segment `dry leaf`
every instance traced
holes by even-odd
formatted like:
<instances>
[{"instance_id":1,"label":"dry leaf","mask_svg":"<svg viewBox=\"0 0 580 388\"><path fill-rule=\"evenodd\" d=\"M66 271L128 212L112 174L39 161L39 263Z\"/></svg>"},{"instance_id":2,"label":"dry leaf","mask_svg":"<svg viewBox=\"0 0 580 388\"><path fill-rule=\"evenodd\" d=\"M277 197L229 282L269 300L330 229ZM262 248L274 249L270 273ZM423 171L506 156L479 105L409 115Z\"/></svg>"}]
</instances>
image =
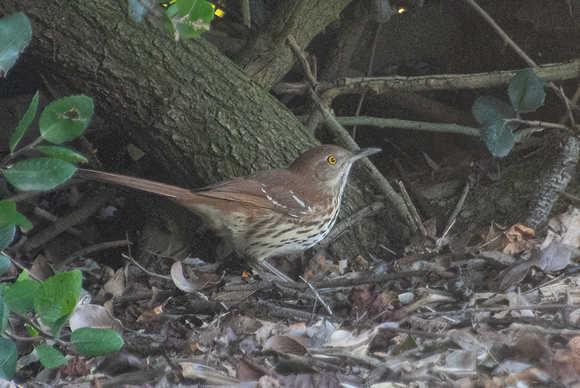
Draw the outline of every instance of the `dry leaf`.
<instances>
[{"instance_id":1,"label":"dry leaf","mask_svg":"<svg viewBox=\"0 0 580 388\"><path fill-rule=\"evenodd\" d=\"M118 331L122 329L122 325L120 321L114 318L105 307L93 304L84 304L74 311L71 316L69 324L72 331L83 327L87 327L107 329L111 329Z\"/></svg>"},{"instance_id":2,"label":"dry leaf","mask_svg":"<svg viewBox=\"0 0 580 388\"><path fill-rule=\"evenodd\" d=\"M290 354L303 355L307 353L307 349L297 341L290 337L283 335L274 335L266 341L263 347L262 351L265 352L271 351L284 356Z\"/></svg>"}]
</instances>

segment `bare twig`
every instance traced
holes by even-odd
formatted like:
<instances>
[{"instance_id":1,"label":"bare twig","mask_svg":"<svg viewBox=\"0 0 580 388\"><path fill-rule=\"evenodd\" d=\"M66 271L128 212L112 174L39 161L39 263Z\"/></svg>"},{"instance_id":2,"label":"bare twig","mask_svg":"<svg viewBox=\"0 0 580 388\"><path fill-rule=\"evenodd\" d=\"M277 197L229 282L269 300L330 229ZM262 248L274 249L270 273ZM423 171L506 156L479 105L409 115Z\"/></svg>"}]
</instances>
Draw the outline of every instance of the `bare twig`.
<instances>
[{"instance_id":1,"label":"bare twig","mask_svg":"<svg viewBox=\"0 0 580 388\"><path fill-rule=\"evenodd\" d=\"M467 74L445 74L408 77L402 76L341 78L337 80L337 87L329 89L325 84L318 87L328 89L322 96L323 101L331 101L338 96L344 94L359 94L362 88L381 94L394 91L413 92L440 90L451 90L468 89L489 88L508 84L518 70L508 70L483 73ZM580 59L576 59L565 62L546 64L534 68L535 73L542 79L546 81L555 81L579 78L580 74Z\"/></svg>"},{"instance_id":2,"label":"bare twig","mask_svg":"<svg viewBox=\"0 0 580 388\"><path fill-rule=\"evenodd\" d=\"M136 266L148 275L154 277L160 278L162 279L172 281L171 277L163 275L158 274L154 272L150 271L134 260L134 259L131 254L130 256L124 253L120 256L129 260Z\"/></svg>"},{"instance_id":3,"label":"bare twig","mask_svg":"<svg viewBox=\"0 0 580 388\"><path fill-rule=\"evenodd\" d=\"M303 69L311 88L315 90L317 86L317 81L314 76L307 61L305 56L295 40L292 35L288 35L288 42L291 48L298 59Z\"/></svg>"},{"instance_id":4,"label":"bare twig","mask_svg":"<svg viewBox=\"0 0 580 388\"><path fill-rule=\"evenodd\" d=\"M329 315L333 317L334 315L331 309L330 308L321 297L319 293L317 291L306 279L301 276L300 277L300 278L303 282L307 284L310 289L315 295L317 300L319 300L322 305L323 305L329 314Z\"/></svg>"},{"instance_id":5,"label":"bare twig","mask_svg":"<svg viewBox=\"0 0 580 388\"><path fill-rule=\"evenodd\" d=\"M366 72L365 76L369 76L372 74L372 70L377 41L382 27L384 23L379 23L374 32L370 55L367 72ZM359 100L355 114L356 117L358 117L362 108L363 103L367 92L366 88L361 94ZM354 140L356 137L356 131L357 127L358 126L354 125L352 131L352 136Z\"/></svg>"},{"instance_id":6,"label":"bare twig","mask_svg":"<svg viewBox=\"0 0 580 388\"><path fill-rule=\"evenodd\" d=\"M340 144L352 150L360 149L354 141L349 135L347 131L337 122L334 116L322 102L315 91L316 81L311 72L304 55L297 45L293 49L295 54L299 56L304 72L311 83L311 97L312 97L325 120L326 124L336 137ZM362 162L369 172L373 181L377 183L378 188L394 206L397 213L401 219L408 227L413 229L414 225L411 217L402 199L393 189L385 178L366 157ZM292 40L288 39L289 43Z\"/></svg>"},{"instance_id":7,"label":"bare twig","mask_svg":"<svg viewBox=\"0 0 580 388\"><path fill-rule=\"evenodd\" d=\"M502 29L474 0L465 0L468 4L474 8L475 10L500 36L528 65L536 70L539 66L505 33ZM568 118L572 124L574 123L574 119L569 108L571 104L570 101L560 88L557 87L551 80L548 84L564 102L569 112Z\"/></svg>"},{"instance_id":8,"label":"bare twig","mask_svg":"<svg viewBox=\"0 0 580 388\"><path fill-rule=\"evenodd\" d=\"M560 129L566 131L570 131L571 129L570 127L563 125L555 123L539 121L532 120L510 119L505 119L506 123L510 123L521 124L527 125L535 127L540 127ZM578 130L578 128L575 129Z\"/></svg>"},{"instance_id":9,"label":"bare twig","mask_svg":"<svg viewBox=\"0 0 580 388\"><path fill-rule=\"evenodd\" d=\"M24 247L26 251L29 252L43 245L61 233L67 230L71 227L79 224L85 221L110 200L114 193L114 191L108 190L99 192L80 207L70 214L61 218L51 225L28 239Z\"/></svg>"},{"instance_id":10,"label":"bare twig","mask_svg":"<svg viewBox=\"0 0 580 388\"><path fill-rule=\"evenodd\" d=\"M447 133L452 133L478 137L480 136L479 129L455 124L439 123L433 123L398 119L361 116L357 117L337 117L336 119L342 126L357 125L366 125L384 128L388 127L395 128L418 130L423 131Z\"/></svg>"},{"instance_id":11,"label":"bare twig","mask_svg":"<svg viewBox=\"0 0 580 388\"><path fill-rule=\"evenodd\" d=\"M399 186L401 194L406 204L418 230L421 232L422 236L427 236L427 232L421 220L421 218L417 210L402 181L396 181Z\"/></svg>"},{"instance_id":12,"label":"bare twig","mask_svg":"<svg viewBox=\"0 0 580 388\"><path fill-rule=\"evenodd\" d=\"M125 240L111 241L92 245L84 248L73 253L63 260L59 262L59 266L63 266L70 262L78 257L84 256L98 251L120 247L129 245L132 243L126 239Z\"/></svg>"}]
</instances>

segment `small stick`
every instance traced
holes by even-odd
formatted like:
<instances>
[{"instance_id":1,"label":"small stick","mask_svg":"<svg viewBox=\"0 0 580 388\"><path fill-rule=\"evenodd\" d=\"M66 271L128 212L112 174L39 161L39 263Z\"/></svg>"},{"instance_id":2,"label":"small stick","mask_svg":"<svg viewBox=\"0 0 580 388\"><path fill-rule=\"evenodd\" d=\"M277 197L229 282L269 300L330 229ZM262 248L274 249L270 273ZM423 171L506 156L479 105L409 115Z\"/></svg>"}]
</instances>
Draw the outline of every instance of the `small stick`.
<instances>
[{"instance_id":1,"label":"small stick","mask_svg":"<svg viewBox=\"0 0 580 388\"><path fill-rule=\"evenodd\" d=\"M396 181L400 188L400 192L408 208L413 220L415 223L418 229L421 233L423 237L427 237L427 232L422 222L421 223L421 218L415 206L404 185L402 181Z\"/></svg>"},{"instance_id":2,"label":"small stick","mask_svg":"<svg viewBox=\"0 0 580 388\"><path fill-rule=\"evenodd\" d=\"M316 297L326 309L330 316L334 317L334 315L331 309L330 308L321 297L317 291L306 279L301 276L300 275L300 279L305 282L315 295Z\"/></svg>"},{"instance_id":3,"label":"small stick","mask_svg":"<svg viewBox=\"0 0 580 388\"><path fill-rule=\"evenodd\" d=\"M63 266L67 264L77 258L95 252L108 249L131 245L132 244L129 240L125 239L125 240L112 241L95 244L91 246L86 247L75 252L70 255L59 263L59 266Z\"/></svg>"}]
</instances>

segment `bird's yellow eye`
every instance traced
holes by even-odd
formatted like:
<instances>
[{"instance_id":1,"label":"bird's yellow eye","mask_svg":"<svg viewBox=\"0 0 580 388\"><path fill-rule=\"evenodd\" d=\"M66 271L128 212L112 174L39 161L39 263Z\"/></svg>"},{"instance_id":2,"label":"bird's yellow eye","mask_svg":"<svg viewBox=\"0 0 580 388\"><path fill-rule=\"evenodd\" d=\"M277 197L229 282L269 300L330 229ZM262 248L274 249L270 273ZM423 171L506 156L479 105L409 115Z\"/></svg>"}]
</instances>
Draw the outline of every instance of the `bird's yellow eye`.
<instances>
[{"instance_id":1,"label":"bird's yellow eye","mask_svg":"<svg viewBox=\"0 0 580 388\"><path fill-rule=\"evenodd\" d=\"M337 161L335 156L329 156L328 159L327 159L330 164L335 164L336 162Z\"/></svg>"}]
</instances>

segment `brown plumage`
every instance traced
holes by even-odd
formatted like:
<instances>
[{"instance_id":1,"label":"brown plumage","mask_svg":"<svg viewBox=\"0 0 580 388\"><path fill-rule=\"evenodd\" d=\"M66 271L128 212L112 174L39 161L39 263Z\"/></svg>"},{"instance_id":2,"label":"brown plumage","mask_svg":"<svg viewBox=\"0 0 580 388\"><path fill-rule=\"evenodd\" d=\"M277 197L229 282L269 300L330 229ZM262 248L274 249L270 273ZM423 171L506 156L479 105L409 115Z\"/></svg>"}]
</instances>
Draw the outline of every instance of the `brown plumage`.
<instances>
[{"instance_id":1,"label":"brown plumage","mask_svg":"<svg viewBox=\"0 0 580 388\"><path fill-rule=\"evenodd\" d=\"M258 260L303 251L321 241L328 233L336 221L344 187L351 167L355 161L380 151L381 149L373 148L352 152L334 145L322 145L310 149L301 155L287 168L260 171L246 177L229 180L196 190L191 190L143 179L90 170L78 169L76 176L125 186L165 196L202 218L219 234L230 241L239 252Z\"/></svg>"}]
</instances>

